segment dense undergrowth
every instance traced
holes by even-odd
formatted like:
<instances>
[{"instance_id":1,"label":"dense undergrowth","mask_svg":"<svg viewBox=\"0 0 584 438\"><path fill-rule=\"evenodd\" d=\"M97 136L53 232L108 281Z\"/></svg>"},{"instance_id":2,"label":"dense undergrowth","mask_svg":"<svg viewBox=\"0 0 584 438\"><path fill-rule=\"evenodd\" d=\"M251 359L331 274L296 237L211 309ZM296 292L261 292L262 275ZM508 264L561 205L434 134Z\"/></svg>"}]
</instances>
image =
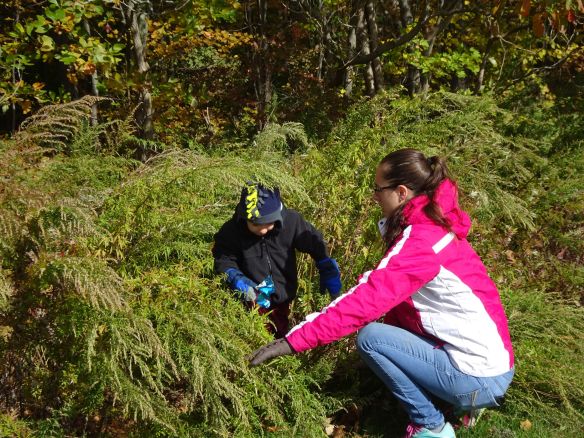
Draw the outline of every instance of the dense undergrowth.
<instances>
[{"instance_id":1,"label":"dense undergrowth","mask_svg":"<svg viewBox=\"0 0 584 438\"><path fill-rule=\"evenodd\" d=\"M0 144L0 436L228 436L323 437L327 421L350 436L398 436L406 418L373 375L357 360L351 338L297 357L279 358L269 365L250 369L244 357L269 339L261 315L243 310L212 273L211 245L214 232L232 213L242 184L252 177L281 187L287 205L297 208L324 232L341 266L346 287L375 262L383 251L375 227L378 212L370 199L375 164L389 151L406 146L446 156L462 191L461 201L475 221L470 238L498 283L507 310L517 357L517 375L503 407L489 412L476 430L459 432L460 436L575 436L582 432L584 421L583 311L583 224L584 124L582 117L563 124L572 114L550 106L510 111L502 109L491 99L441 93L411 100L387 94L356 106L320 145L311 147L298 124L270 125L248 148L225 145L225 150L208 153L170 149L142 164L126 157L134 141L129 123L91 126L87 123L89 102L70 103L64 114L53 106L14 139ZM294 320L325 303L325 297L315 293L316 277L311 261L300 259L300 298L294 303ZM74 118L62 118L68 111L78 115Z\"/></svg>"}]
</instances>

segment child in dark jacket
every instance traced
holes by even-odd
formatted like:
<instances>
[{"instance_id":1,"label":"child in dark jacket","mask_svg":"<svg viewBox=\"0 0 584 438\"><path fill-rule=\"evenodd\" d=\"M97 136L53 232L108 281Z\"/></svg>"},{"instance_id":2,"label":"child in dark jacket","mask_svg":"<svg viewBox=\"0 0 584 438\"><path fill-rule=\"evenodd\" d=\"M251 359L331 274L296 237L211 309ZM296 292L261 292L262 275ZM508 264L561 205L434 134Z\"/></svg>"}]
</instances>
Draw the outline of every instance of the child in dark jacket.
<instances>
[{"instance_id":1,"label":"child in dark jacket","mask_svg":"<svg viewBox=\"0 0 584 438\"><path fill-rule=\"evenodd\" d=\"M327 290L333 299L339 295L341 288L340 272L336 261L330 258L322 234L309 223L295 210L285 208L281 200L278 188L271 190L258 183L249 183L242 189L241 198L232 218L225 223L214 237L215 243L213 251L216 272L226 274L227 284L248 306L258 305L261 313L271 312L269 317L273 325L270 329L278 339L287 333L290 304L296 295L298 286L296 250L309 254L315 261L320 274L320 291Z\"/></svg>"}]
</instances>

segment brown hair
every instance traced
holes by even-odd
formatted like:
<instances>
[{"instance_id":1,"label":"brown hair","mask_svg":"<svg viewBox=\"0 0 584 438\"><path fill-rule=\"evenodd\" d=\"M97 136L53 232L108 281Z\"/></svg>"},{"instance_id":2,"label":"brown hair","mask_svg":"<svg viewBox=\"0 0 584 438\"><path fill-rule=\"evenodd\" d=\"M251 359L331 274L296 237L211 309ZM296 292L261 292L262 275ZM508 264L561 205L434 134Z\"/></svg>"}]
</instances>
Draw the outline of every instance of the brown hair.
<instances>
[{"instance_id":1,"label":"brown hair","mask_svg":"<svg viewBox=\"0 0 584 438\"><path fill-rule=\"evenodd\" d=\"M428 158L421 152L413 149L402 149L393 152L384 157L380 162L383 178L388 181L388 187L395 187L404 185L414 192L414 196L426 194L430 201L423 209L424 213L437 224L451 231L451 225L444 216L439 206L434 200L434 193L442 181L450 178L445 160L441 157L435 156ZM403 215L403 206L387 219L387 226L384 238L388 245L392 245L397 237L401 234L406 226Z\"/></svg>"}]
</instances>

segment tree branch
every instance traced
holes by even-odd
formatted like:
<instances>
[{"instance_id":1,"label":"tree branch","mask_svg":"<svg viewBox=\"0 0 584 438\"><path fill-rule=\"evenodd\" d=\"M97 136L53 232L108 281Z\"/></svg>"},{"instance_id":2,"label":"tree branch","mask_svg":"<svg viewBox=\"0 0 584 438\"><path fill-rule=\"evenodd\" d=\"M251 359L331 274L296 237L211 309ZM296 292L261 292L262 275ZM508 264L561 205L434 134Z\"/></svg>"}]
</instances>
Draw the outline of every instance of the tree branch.
<instances>
[{"instance_id":1,"label":"tree branch","mask_svg":"<svg viewBox=\"0 0 584 438\"><path fill-rule=\"evenodd\" d=\"M423 27L431 17L427 16L426 6L428 1L424 1L422 4L422 14L416 25L408 32L402 35L398 38L379 45L374 51L366 55L357 56L350 60L346 61L343 65L344 69L349 66L368 63L382 54L407 43L413 39L419 33L420 33Z\"/></svg>"},{"instance_id":2,"label":"tree branch","mask_svg":"<svg viewBox=\"0 0 584 438\"><path fill-rule=\"evenodd\" d=\"M474 8L465 8L449 10L445 9L436 13L428 15L427 10L427 0L422 2L421 9L422 11L417 23L411 30L397 38L380 45L373 51L369 54L360 55L358 54L354 57L344 62L342 67L346 68L353 65L366 64L383 54L407 43L414 39L422 30L425 25L432 19L436 17L448 17L457 14L469 12L481 13L480 9Z\"/></svg>"}]
</instances>

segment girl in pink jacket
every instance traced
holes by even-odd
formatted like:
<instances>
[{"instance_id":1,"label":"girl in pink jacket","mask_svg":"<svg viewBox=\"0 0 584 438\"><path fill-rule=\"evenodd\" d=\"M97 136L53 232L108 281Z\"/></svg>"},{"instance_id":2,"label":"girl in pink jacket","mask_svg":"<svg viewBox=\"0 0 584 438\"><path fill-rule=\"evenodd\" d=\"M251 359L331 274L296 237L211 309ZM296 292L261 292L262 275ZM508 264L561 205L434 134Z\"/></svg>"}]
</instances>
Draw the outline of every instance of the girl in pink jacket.
<instances>
[{"instance_id":1,"label":"girl in pink jacket","mask_svg":"<svg viewBox=\"0 0 584 438\"><path fill-rule=\"evenodd\" d=\"M470 226L470 218L458 205L456 184L448 177L445 161L438 157L426 158L421 152L411 149L402 149L389 154L377 166L373 196L384 214L378 226L388 245L386 254L374 269L363 274L356 285L319 312L309 315L282 339L273 342L253 352L249 361L253 367L272 357L300 352L335 341L358 330L357 347L362 358L401 403L411 420L405 436L409 438L456 437L453 428L431 401L431 394L451 403L455 408L473 413L485 407L497 406L511 382L514 372L514 359L507 322L497 289L480 259L466 239ZM374 322L383 317L383 323Z\"/></svg>"}]
</instances>

